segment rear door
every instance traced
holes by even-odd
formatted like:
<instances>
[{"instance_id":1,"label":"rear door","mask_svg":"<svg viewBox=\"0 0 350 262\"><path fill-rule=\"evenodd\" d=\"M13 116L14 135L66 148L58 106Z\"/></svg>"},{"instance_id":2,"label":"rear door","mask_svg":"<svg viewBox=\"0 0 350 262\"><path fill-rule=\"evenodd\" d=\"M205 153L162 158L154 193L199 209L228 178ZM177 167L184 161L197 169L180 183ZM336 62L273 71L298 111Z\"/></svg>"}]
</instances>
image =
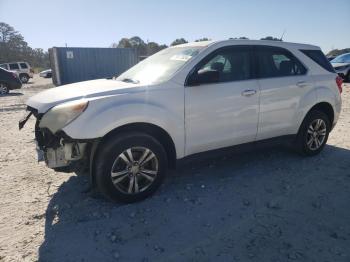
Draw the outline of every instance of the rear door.
<instances>
[{"instance_id":1,"label":"rear door","mask_svg":"<svg viewBox=\"0 0 350 262\"><path fill-rule=\"evenodd\" d=\"M255 54L260 88L261 92L260 97L260 109L258 129L257 140L296 133L295 119L299 111L301 99L313 88L313 81L311 76L307 75L307 69L291 52L283 48L268 46L255 46Z\"/></svg>"}]
</instances>

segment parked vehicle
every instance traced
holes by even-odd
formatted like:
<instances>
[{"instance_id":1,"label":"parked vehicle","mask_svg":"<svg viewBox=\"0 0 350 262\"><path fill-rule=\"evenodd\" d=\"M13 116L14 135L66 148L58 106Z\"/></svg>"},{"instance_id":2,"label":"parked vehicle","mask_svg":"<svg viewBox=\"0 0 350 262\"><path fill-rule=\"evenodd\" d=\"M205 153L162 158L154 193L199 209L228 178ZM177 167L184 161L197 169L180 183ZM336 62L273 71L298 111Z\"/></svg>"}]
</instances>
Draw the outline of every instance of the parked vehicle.
<instances>
[{"instance_id":1,"label":"parked vehicle","mask_svg":"<svg viewBox=\"0 0 350 262\"><path fill-rule=\"evenodd\" d=\"M5 69L8 70L15 71L17 72L22 83L27 83L31 77L32 79L33 77L34 72L31 68L30 65L26 62L13 62L11 63L6 63L0 64L0 67Z\"/></svg>"},{"instance_id":2,"label":"parked vehicle","mask_svg":"<svg viewBox=\"0 0 350 262\"><path fill-rule=\"evenodd\" d=\"M52 76L52 70L50 69L46 69L48 70L41 71L39 74L40 77L47 78L51 78Z\"/></svg>"},{"instance_id":3,"label":"parked vehicle","mask_svg":"<svg viewBox=\"0 0 350 262\"><path fill-rule=\"evenodd\" d=\"M158 188L165 176L168 167L175 167L176 161L193 154L235 145L278 137L292 137L295 148L303 155L310 156L318 154L325 146L329 133L337 122L341 108L341 80L318 46L272 41L228 40L215 42L197 42L167 48L144 60L116 78L95 80L66 85L45 91L30 98L27 102L29 113L26 119L19 123L21 129L32 113L37 119L35 131L39 155L44 156L47 166L56 170L68 170L79 164L90 167L91 180L106 197L117 201L134 202L148 197Z\"/></svg>"},{"instance_id":4,"label":"parked vehicle","mask_svg":"<svg viewBox=\"0 0 350 262\"><path fill-rule=\"evenodd\" d=\"M350 82L350 53L346 53L338 56L332 60L331 61L332 65L337 73L347 82Z\"/></svg>"},{"instance_id":5,"label":"parked vehicle","mask_svg":"<svg viewBox=\"0 0 350 262\"><path fill-rule=\"evenodd\" d=\"M0 95L8 94L10 90L16 89L20 89L22 85L22 84L18 77L16 73L8 71L8 70L1 68L0 69Z\"/></svg>"}]
</instances>

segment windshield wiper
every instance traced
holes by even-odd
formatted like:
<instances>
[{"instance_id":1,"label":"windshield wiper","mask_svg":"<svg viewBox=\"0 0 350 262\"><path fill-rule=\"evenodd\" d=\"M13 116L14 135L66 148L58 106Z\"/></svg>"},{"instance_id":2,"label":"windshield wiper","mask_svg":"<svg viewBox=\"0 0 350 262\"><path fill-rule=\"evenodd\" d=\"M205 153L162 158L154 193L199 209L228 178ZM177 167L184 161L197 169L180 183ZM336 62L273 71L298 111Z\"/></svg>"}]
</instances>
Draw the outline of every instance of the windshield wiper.
<instances>
[{"instance_id":1,"label":"windshield wiper","mask_svg":"<svg viewBox=\"0 0 350 262\"><path fill-rule=\"evenodd\" d=\"M125 78L120 81L122 81L127 83L131 83L138 84L139 82L140 81L129 78Z\"/></svg>"}]
</instances>

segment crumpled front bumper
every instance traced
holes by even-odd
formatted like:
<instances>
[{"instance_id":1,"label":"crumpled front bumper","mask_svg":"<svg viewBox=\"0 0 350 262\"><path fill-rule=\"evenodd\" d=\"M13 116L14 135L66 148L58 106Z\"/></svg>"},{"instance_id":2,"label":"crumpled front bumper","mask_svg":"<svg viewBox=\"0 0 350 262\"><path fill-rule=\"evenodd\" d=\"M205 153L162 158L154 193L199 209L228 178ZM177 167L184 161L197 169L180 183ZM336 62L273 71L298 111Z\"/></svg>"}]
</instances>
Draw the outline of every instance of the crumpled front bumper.
<instances>
[{"instance_id":1,"label":"crumpled front bumper","mask_svg":"<svg viewBox=\"0 0 350 262\"><path fill-rule=\"evenodd\" d=\"M62 131L53 134L49 129L45 128L39 128L40 120L42 116L37 114L36 110L31 108L27 108L29 112L19 123L19 129L22 129L31 116L34 115L36 118L35 131L35 135L37 158L38 161L45 161L46 165L50 168L54 169L56 168L67 167L74 163L84 159L89 145L89 141L77 141L72 139L68 136Z\"/></svg>"}]
</instances>

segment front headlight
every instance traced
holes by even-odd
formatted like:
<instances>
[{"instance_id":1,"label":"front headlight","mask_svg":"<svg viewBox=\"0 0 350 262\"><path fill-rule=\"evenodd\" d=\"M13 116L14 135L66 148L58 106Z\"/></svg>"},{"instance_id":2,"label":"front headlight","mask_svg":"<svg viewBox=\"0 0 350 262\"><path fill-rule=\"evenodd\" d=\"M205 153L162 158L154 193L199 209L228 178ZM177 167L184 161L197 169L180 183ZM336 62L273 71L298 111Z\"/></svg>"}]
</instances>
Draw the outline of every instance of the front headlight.
<instances>
[{"instance_id":1,"label":"front headlight","mask_svg":"<svg viewBox=\"0 0 350 262\"><path fill-rule=\"evenodd\" d=\"M39 125L40 128L46 128L50 129L52 133L56 133L59 130L63 128L79 116L87 108L88 104L88 100L79 100L77 101L67 102L56 106L49 110L42 118Z\"/></svg>"}]
</instances>

